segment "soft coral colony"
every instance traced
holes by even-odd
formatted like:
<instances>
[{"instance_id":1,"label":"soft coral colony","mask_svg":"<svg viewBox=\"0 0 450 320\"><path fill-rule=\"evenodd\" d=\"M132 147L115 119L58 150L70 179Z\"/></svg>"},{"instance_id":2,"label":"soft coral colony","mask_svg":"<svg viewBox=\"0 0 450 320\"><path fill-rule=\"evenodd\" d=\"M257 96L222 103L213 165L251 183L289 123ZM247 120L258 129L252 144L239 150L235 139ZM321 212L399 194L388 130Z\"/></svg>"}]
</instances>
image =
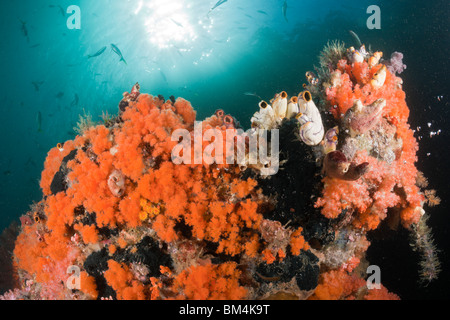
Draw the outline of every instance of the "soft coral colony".
<instances>
[{"instance_id":1,"label":"soft coral colony","mask_svg":"<svg viewBox=\"0 0 450 320\"><path fill-rule=\"evenodd\" d=\"M402 89L402 81L382 58L382 52L366 52L365 47L345 49L341 43L331 43L321 53L318 76L308 71L306 90L290 99L285 91L278 94L270 102L262 101L252 119L250 135L262 129L279 129L279 173L269 176L261 174L264 165L212 164L204 161L199 164L175 164L170 156L178 142L170 138L176 129L186 129L193 135L196 113L187 100L141 94L137 83L120 103L118 116L100 125L88 127L72 141L59 145L48 153L40 184L45 196L21 219L21 230L16 240L13 259L19 287L6 293L3 298L36 299L394 299L399 298L385 288L369 289L365 280L367 264L365 253L370 244L367 236L388 218L396 217L414 236L416 247L423 253L422 278L429 281L437 277L439 267L424 209L426 199L418 181L424 179L415 167L417 143L407 122L409 112ZM220 110L201 122L203 132L210 129L225 134L226 130L240 128L236 119ZM68 286L73 277L67 270L74 267L79 270L77 287ZM191 156L199 151L192 147ZM204 142L201 151L209 147Z\"/></svg>"}]
</instances>

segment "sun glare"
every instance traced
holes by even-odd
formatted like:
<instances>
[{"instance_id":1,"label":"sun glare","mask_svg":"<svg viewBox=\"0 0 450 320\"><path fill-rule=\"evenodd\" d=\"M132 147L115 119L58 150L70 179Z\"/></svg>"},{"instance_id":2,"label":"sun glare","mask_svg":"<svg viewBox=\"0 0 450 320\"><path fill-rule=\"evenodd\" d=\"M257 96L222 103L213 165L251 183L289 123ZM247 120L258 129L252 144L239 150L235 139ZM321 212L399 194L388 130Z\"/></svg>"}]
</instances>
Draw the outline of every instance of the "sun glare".
<instances>
[{"instance_id":1,"label":"sun glare","mask_svg":"<svg viewBox=\"0 0 450 320\"><path fill-rule=\"evenodd\" d=\"M146 31L149 37L149 41L154 45L161 49L176 47L183 47L193 42L197 37L194 26L193 27L190 17L185 13L189 12L188 7L184 0L154 0L146 2L140 2L141 6L137 11L138 13L142 11L142 6L146 7L145 14L145 23Z\"/></svg>"}]
</instances>

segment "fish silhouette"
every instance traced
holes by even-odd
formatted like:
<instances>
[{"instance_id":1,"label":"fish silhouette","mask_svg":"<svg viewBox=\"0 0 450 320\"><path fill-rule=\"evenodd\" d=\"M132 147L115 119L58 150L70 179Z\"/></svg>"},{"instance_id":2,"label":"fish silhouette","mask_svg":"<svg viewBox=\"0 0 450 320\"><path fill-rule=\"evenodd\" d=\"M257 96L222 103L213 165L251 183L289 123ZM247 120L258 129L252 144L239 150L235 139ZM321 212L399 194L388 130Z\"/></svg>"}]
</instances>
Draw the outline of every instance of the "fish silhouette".
<instances>
[{"instance_id":1,"label":"fish silhouette","mask_svg":"<svg viewBox=\"0 0 450 320\"><path fill-rule=\"evenodd\" d=\"M102 54L103 54L107 47L105 46L99 50L95 53L91 55L88 55L88 59L100 56Z\"/></svg>"},{"instance_id":2,"label":"fish silhouette","mask_svg":"<svg viewBox=\"0 0 450 320\"><path fill-rule=\"evenodd\" d=\"M127 63L122 54L120 50L115 44L111 44L111 47L114 53L115 52L120 58L120 60L118 61L123 61L127 66Z\"/></svg>"}]
</instances>

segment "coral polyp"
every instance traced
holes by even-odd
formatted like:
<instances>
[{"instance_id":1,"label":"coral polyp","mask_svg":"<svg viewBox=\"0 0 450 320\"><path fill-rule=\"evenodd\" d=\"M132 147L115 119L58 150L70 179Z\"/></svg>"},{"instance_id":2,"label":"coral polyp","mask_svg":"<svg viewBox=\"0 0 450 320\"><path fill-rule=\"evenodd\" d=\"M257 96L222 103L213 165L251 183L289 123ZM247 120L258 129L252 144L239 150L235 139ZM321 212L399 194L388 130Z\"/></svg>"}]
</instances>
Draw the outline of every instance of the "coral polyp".
<instances>
[{"instance_id":1,"label":"coral polyp","mask_svg":"<svg viewBox=\"0 0 450 320\"><path fill-rule=\"evenodd\" d=\"M328 43L320 57L321 66L317 76L312 72L306 73L308 83L301 92L278 92L270 102L261 101L251 119L251 127L245 134L236 118L220 109L202 121L197 121L197 115L190 103L182 98L166 100L162 97L142 93L138 82L120 101L117 116L103 124L83 126L77 138L60 144L48 152L40 182L44 198L21 218L21 226L12 256L19 285L2 297L21 299L260 299L264 298L327 299L396 299L400 298L382 285L377 289L370 288L365 281L367 265L366 252L370 245L369 232L378 229L388 217L397 216L400 224L411 233L417 250L423 254L421 277L427 281L437 278L439 271L437 252L426 224L425 205L435 195L428 192L428 201L416 166L418 144L408 123L409 112L400 80L381 60L382 52L368 53L364 47L346 49L341 42ZM267 171L268 162L259 157L253 163L250 148L252 141L278 146L270 155L281 170ZM70 286L68 269L78 270L79 287ZM181 139L190 141L175 158L173 153ZM214 144L231 132L235 133L230 141L238 144ZM226 161L230 153L243 156L244 163ZM200 161L177 161L194 158Z\"/></svg>"}]
</instances>

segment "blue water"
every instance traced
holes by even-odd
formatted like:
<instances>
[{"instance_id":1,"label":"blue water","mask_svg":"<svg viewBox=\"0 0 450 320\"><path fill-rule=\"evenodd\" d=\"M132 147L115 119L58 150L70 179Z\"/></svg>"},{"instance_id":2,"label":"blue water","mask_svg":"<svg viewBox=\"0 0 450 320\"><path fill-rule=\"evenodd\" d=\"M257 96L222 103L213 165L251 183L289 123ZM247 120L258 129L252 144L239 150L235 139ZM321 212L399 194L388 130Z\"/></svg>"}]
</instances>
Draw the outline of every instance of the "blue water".
<instances>
[{"instance_id":1,"label":"blue water","mask_svg":"<svg viewBox=\"0 0 450 320\"><path fill-rule=\"evenodd\" d=\"M142 92L157 95L183 97L190 101L202 119L220 108L233 115L246 127L257 106L257 98L243 94L251 91L268 100L275 93L285 89L289 94L300 92L305 72L318 64L317 56L328 40L339 39L349 45L356 45L348 30L354 30L365 44L388 55L395 51L403 52L408 68L402 75L411 113L410 121L413 127L428 129L427 123L442 131L441 136L430 139L425 132L420 143L418 168L425 173L443 201L430 222L434 224L438 246L449 248L445 226L449 218L444 216L447 199L449 115L448 58L450 45L448 17L450 13L448 1L348 1L287 1L286 17L282 11L284 0L229 0L208 14L216 0L62 0L58 1L2 0L0 4L1 59L0 100L1 115L0 136L0 230L25 213L31 204L42 197L39 181L47 151L58 143L75 137L73 130L80 114L87 112L97 121L103 112L115 113L123 92L131 90L132 85L138 81ZM366 23L370 15L366 11L371 4L381 8L381 29L368 30ZM71 15L65 11L71 5L77 5L81 11L81 29L68 29L67 22ZM112 42L121 50L127 65L111 49ZM99 57L87 58L105 46L106 50Z\"/></svg>"}]
</instances>

